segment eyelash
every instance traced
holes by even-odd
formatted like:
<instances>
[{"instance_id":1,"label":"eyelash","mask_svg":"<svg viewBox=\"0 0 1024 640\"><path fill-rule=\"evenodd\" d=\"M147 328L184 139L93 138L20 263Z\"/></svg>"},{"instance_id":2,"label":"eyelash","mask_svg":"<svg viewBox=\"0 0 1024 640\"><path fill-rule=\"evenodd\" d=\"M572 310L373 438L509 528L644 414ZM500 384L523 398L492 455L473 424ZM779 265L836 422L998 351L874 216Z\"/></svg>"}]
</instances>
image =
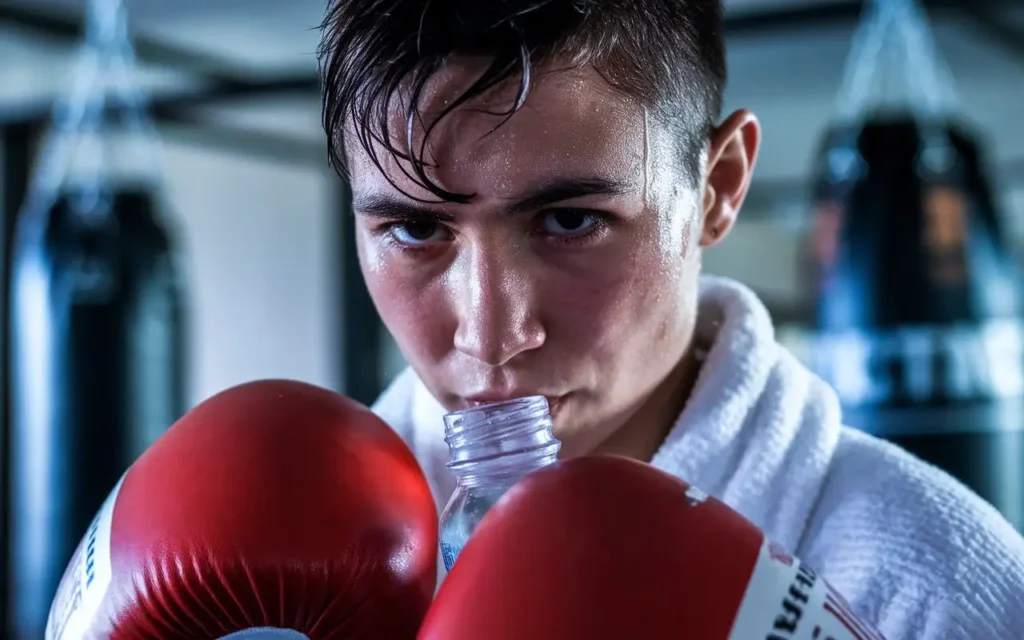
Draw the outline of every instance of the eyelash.
<instances>
[{"instance_id":1,"label":"eyelash","mask_svg":"<svg viewBox=\"0 0 1024 640\"><path fill-rule=\"evenodd\" d=\"M594 227L580 234L562 235L547 234L547 239L563 246L569 246L583 244L604 231L609 227L612 221L612 216L604 212L586 209L559 209L545 212L541 215L552 215L557 213L570 212L582 213L593 219ZM404 252L417 253L432 250L434 242L418 246L406 244L395 239L393 231L397 228L410 223L421 222L445 226L442 222L427 218L422 219L412 219L396 220L383 223L376 228L375 233L384 236L391 245Z\"/></svg>"}]
</instances>

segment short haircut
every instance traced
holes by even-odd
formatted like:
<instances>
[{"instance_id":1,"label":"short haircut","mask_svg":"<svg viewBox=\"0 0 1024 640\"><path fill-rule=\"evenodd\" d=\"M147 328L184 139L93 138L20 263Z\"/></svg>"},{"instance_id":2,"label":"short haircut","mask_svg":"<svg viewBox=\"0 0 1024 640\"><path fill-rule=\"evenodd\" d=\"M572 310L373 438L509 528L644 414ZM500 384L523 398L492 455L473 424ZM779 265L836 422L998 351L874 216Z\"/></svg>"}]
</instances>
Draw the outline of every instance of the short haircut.
<instances>
[{"instance_id":1,"label":"short haircut","mask_svg":"<svg viewBox=\"0 0 1024 640\"><path fill-rule=\"evenodd\" d=\"M592 64L611 87L645 107L677 137L679 159L692 182L697 181L710 132L721 116L726 70L721 0L330 0L323 24L318 57L322 83L322 113L331 164L345 175L348 171L344 130L350 123L376 167L384 172L374 142L398 159L408 160L413 181L445 202L466 202L470 196L446 191L428 177L424 158L425 140L416 149L412 142L412 129L419 116L419 104L426 82L450 59L461 56L484 57L491 64L459 98L447 105L438 120L468 101L513 78L519 83L517 99L499 114L511 118L528 97L533 69L557 57L578 65ZM396 138L389 121L396 96L405 100L406 130Z\"/></svg>"}]
</instances>

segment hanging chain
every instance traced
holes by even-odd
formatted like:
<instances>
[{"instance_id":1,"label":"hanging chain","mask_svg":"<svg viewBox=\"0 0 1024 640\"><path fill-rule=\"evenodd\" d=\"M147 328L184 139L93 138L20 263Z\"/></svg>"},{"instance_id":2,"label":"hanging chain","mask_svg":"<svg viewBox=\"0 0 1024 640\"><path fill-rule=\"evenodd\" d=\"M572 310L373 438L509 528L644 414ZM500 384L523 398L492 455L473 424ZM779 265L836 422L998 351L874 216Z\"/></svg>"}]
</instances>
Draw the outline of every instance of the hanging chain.
<instances>
[{"instance_id":1,"label":"hanging chain","mask_svg":"<svg viewBox=\"0 0 1024 640\"><path fill-rule=\"evenodd\" d=\"M930 118L940 119L955 111L958 106L952 75L940 56L926 13L917 0L870 0L853 38L850 52L847 59L835 110L840 121L855 122L871 111L874 101L891 99L900 95L911 104L918 115Z\"/></svg>"},{"instance_id":2,"label":"hanging chain","mask_svg":"<svg viewBox=\"0 0 1024 640\"><path fill-rule=\"evenodd\" d=\"M873 115L879 108L902 98L905 103L898 106L918 121L923 141L918 170L924 178L941 179L955 169L955 153L943 124L959 107L953 76L940 55L926 13L917 0L870 0L853 38L835 108L837 120L849 133L846 139L838 141L830 158L829 173L834 182L856 180L860 165L855 133L864 119Z\"/></svg>"},{"instance_id":3,"label":"hanging chain","mask_svg":"<svg viewBox=\"0 0 1024 640\"><path fill-rule=\"evenodd\" d=\"M68 88L57 97L53 110L51 127L45 136L24 209L29 214L19 217L19 225L24 225L22 232L37 237L46 226L46 213L65 186L70 186L75 196L74 208L85 216L106 215L107 207L99 206L102 199L110 197L108 185L104 184L103 167L111 161L107 122L114 117L121 118L123 134L132 135L145 148L145 160L155 172L159 166L158 137L146 113L146 100L136 78L135 56L129 33L126 7L123 0L90 0L87 5L85 36L76 55Z\"/></svg>"}]
</instances>

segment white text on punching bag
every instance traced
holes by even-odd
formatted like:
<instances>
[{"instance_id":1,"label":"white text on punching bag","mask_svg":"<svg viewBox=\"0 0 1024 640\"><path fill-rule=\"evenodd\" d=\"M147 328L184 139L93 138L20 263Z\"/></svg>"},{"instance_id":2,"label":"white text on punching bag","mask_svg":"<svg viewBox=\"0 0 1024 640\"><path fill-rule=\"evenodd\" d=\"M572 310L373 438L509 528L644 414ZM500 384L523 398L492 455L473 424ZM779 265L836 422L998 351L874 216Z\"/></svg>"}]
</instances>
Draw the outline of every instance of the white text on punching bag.
<instances>
[{"instance_id":1,"label":"white text on punching bag","mask_svg":"<svg viewBox=\"0 0 1024 640\"><path fill-rule=\"evenodd\" d=\"M807 353L812 359L811 366L834 386L844 403L850 405L886 404L894 401L925 402L938 399L957 401L1014 398L1024 394L1024 332L1018 322L1013 320L997 320L978 325L964 325L944 327L908 327L888 332L848 332L824 335L813 340Z\"/></svg>"}]
</instances>

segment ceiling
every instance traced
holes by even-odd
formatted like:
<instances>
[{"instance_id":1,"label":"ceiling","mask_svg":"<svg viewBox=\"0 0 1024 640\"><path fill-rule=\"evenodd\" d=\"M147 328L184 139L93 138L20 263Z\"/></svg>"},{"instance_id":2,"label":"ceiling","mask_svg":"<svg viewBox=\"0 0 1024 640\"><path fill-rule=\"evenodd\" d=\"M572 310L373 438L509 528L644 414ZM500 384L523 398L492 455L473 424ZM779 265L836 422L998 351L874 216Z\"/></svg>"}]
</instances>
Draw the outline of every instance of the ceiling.
<instances>
[{"instance_id":1,"label":"ceiling","mask_svg":"<svg viewBox=\"0 0 1024 640\"><path fill-rule=\"evenodd\" d=\"M317 42L317 26L323 16L326 0L162 0L125 0L130 13L133 31L137 37L250 67L252 71L267 72L308 69L312 61ZM736 23L736 36L745 39L752 37L778 38L787 23L803 30L825 24L849 21L859 3L848 0L726 0L727 13ZM47 38L43 29L16 25L10 14L49 16L59 19L78 18L84 12L85 0L0 0L0 28L4 28L4 40L20 31L41 47L49 40L65 46L66 38ZM1001 17L1008 16L1019 3L1012 0L937 0L931 3L938 7L991 5L999 7ZM1016 11L1020 15L1024 20L1024 11Z\"/></svg>"},{"instance_id":2,"label":"ceiling","mask_svg":"<svg viewBox=\"0 0 1024 640\"><path fill-rule=\"evenodd\" d=\"M171 100L156 116L170 126L193 126L195 122L217 125L197 137L210 144L248 145L254 151L324 161L315 73L315 51L325 0L126 0L141 63L140 79L156 98ZM728 107L753 107L765 123L765 147L758 173L762 182L790 180L803 174L812 160L817 134L829 121L859 12L859 3L846 0L727 0L730 78ZM1002 162L1020 162L1024 184L1024 125L1019 125L1019 105L1024 104L1024 4L1016 0L935 0L928 2L940 50L954 72L969 117L1000 143L993 152ZM85 2L81 0L0 0L0 122L44 114L54 95L67 84Z\"/></svg>"}]
</instances>

